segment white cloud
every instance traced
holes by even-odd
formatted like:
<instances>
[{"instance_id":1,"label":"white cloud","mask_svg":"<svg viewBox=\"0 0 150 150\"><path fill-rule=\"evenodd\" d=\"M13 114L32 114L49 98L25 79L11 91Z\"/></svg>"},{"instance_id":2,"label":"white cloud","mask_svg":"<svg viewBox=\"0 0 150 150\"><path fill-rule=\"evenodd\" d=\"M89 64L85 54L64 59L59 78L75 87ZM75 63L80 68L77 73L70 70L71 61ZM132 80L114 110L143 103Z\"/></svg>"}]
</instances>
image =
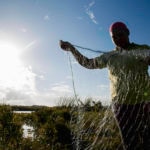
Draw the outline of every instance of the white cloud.
<instances>
[{"instance_id":1,"label":"white cloud","mask_svg":"<svg viewBox=\"0 0 150 150\"><path fill-rule=\"evenodd\" d=\"M72 96L72 90L69 85L65 84L65 82L59 82L61 83L56 83L52 85L50 89L47 89L43 92L39 92L33 97L31 98L33 98L32 103L36 103L36 105L44 105L53 106L58 104L61 97L68 97Z\"/></svg>"},{"instance_id":2,"label":"white cloud","mask_svg":"<svg viewBox=\"0 0 150 150\"><path fill-rule=\"evenodd\" d=\"M89 3L89 7L92 7L95 3L95 1L91 1L93 2Z\"/></svg>"},{"instance_id":3,"label":"white cloud","mask_svg":"<svg viewBox=\"0 0 150 150\"><path fill-rule=\"evenodd\" d=\"M2 103L14 105L43 105L52 106L57 105L61 97L68 97L72 96L72 90L69 85L65 84L65 82L63 82L57 83L52 85L50 89L45 89L47 90L41 91L37 90L36 83L36 79L35 81L36 76L34 76L34 78L30 81L31 83L30 87L28 83L28 85L23 85L25 86L20 89L14 89L10 87L4 88L0 87L0 103ZM32 86L32 82L35 84L34 89Z\"/></svg>"},{"instance_id":4,"label":"white cloud","mask_svg":"<svg viewBox=\"0 0 150 150\"><path fill-rule=\"evenodd\" d=\"M18 103L18 105L25 103L28 105L27 101L31 99L36 93L36 74L32 71L31 67L27 67L21 66L23 68L18 68L16 74L12 74L6 78L0 78L0 101L6 103L14 104L15 103L13 102ZM14 72L16 71L15 69Z\"/></svg>"},{"instance_id":5,"label":"white cloud","mask_svg":"<svg viewBox=\"0 0 150 150\"><path fill-rule=\"evenodd\" d=\"M86 11L86 12L92 21L93 23L98 24L98 22L97 22L93 12L89 10Z\"/></svg>"},{"instance_id":6,"label":"white cloud","mask_svg":"<svg viewBox=\"0 0 150 150\"><path fill-rule=\"evenodd\" d=\"M32 93L26 92L22 90L17 90L10 88L8 89L6 89L5 94L5 99L8 100L20 101L21 100L29 99L29 98Z\"/></svg>"},{"instance_id":7,"label":"white cloud","mask_svg":"<svg viewBox=\"0 0 150 150\"><path fill-rule=\"evenodd\" d=\"M88 7L86 7L86 13L92 21L94 24L98 24L98 23L95 16L93 10L92 12L91 7L93 7L95 5L95 1L91 1L93 2L89 3Z\"/></svg>"},{"instance_id":8,"label":"white cloud","mask_svg":"<svg viewBox=\"0 0 150 150\"><path fill-rule=\"evenodd\" d=\"M62 95L66 93L67 94L73 93L72 92L72 91L70 87L68 87L70 86L64 83L58 83L60 84L56 84L49 90L51 91L58 94L59 92L59 95Z\"/></svg>"}]
</instances>

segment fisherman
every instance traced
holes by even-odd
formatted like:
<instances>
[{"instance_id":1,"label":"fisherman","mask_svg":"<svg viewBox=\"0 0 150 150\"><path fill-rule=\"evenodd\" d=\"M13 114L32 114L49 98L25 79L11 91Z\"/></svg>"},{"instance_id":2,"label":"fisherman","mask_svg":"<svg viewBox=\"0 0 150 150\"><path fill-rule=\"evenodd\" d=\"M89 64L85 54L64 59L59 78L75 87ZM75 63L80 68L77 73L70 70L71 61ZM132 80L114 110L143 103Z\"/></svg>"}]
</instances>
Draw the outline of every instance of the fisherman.
<instances>
[{"instance_id":1,"label":"fisherman","mask_svg":"<svg viewBox=\"0 0 150 150\"><path fill-rule=\"evenodd\" d=\"M89 69L97 69L108 68L110 81L111 91L112 106L116 120L120 130L125 150L150 150L150 78L148 72L148 68L150 64L150 46L146 45L141 45L130 42L129 38L130 32L126 25L122 22L115 22L110 26L109 30L111 38L116 48L109 52L103 54L98 57L92 58L90 59L80 53L75 47L75 46L68 42L60 41L60 47L65 51L70 51L78 62L82 66Z\"/></svg>"}]
</instances>

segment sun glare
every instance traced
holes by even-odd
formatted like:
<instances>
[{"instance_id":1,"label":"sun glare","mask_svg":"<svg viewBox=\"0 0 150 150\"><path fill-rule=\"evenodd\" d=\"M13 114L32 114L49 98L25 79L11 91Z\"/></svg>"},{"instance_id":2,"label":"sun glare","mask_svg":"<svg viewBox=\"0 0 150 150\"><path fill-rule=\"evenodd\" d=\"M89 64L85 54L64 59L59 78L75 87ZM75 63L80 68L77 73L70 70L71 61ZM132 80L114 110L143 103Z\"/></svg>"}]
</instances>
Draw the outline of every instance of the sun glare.
<instances>
[{"instance_id":1,"label":"sun glare","mask_svg":"<svg viewBox=\"0 0 150 150\"><path fill-rule=\"evenodd\" d=\"M21 58L20 60L21 49L16 46L15 44L8 42L2 42L1 40L0 45L0 86L4 88L12 88L17 89L24 88L22 87L29 83L28 79L27 79L30 72L23 64Z\"/></svg>"},{"instance_id":2,"label":"sun glare","mask_svg":"<svg viewBox=\"0 0 150 150\"><path fill-rule=\"evenodd\" d=\"M19 58L19 50L16 46L11 43L4 42L0 42L0 65L3 65L4 67L8 65L13 65L14 63L16 64Z\"/></svg>"}]
</instances>

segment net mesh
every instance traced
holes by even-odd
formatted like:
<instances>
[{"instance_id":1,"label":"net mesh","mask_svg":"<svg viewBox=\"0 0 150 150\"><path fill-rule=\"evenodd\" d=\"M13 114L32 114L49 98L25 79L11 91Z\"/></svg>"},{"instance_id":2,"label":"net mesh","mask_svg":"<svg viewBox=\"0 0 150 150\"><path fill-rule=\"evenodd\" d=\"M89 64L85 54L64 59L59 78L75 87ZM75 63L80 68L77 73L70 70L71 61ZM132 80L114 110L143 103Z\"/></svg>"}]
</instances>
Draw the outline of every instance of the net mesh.
<instances>
[{"instance_id":1,"label":"net mesh","mask_svg":"<svg viewBox=\"0 0 150 150\"><path fill-rule=\"evenodd\" d=\"M75 88L73 73L73 69L71 63L71 59L69 59L71 67L72 76L74 92L75 93L74 104L71 111L72 117L70 124L73 125L73 131L72 133L74 137L74 146L76 150L96 150L98 149L105 150L109 149L110 150L137 149L149 149L150 147L150 102L149 104L150 96L150 78L148 72L148 65L145 61L143 64L143 60L147 60L147 56L150 56L150 50L134 50L129 52L121 52L119 55L119 63L118 69L111 66L111 62L114 65L118 65L118 63L114 64L113 60L109 61L108 69L110 70L110 74L116 70L115 74L112 78L116 76L119 78L111 79L114 83L119 83L114 91L112 91L115 96L110 106L104 106L96 110L92 109L93 113L88 110L78 97ZM111 56L118 58L118 52L114 52L113 54L107 58L111 60ZM116 91L121 94L117 97L115 94ZM76 114L76 118L74 118L74 114ZM101 55L108 55L106 53ZM125 68L123 67L125 62Z\"/></svg>"}]
</instances>

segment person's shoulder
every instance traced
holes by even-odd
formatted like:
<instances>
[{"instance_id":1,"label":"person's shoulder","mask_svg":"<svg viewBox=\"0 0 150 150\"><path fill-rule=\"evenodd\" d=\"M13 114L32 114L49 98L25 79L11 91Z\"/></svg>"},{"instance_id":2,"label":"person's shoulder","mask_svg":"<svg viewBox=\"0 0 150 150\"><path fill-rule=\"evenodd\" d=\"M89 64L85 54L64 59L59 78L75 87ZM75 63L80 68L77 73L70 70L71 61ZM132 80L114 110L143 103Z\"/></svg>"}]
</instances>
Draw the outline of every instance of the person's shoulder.
<instances>
[{"instance_id":1,"label":"person's shoulder","mask_svg":"<svg viewBox=\"0 0 150 150\"><path fill-rule=\"evenodd\" d=\"M146 44L141 44L131 43L130 45L130 49L150 49L150 46Z\"/></svg>"}]
</instances>

